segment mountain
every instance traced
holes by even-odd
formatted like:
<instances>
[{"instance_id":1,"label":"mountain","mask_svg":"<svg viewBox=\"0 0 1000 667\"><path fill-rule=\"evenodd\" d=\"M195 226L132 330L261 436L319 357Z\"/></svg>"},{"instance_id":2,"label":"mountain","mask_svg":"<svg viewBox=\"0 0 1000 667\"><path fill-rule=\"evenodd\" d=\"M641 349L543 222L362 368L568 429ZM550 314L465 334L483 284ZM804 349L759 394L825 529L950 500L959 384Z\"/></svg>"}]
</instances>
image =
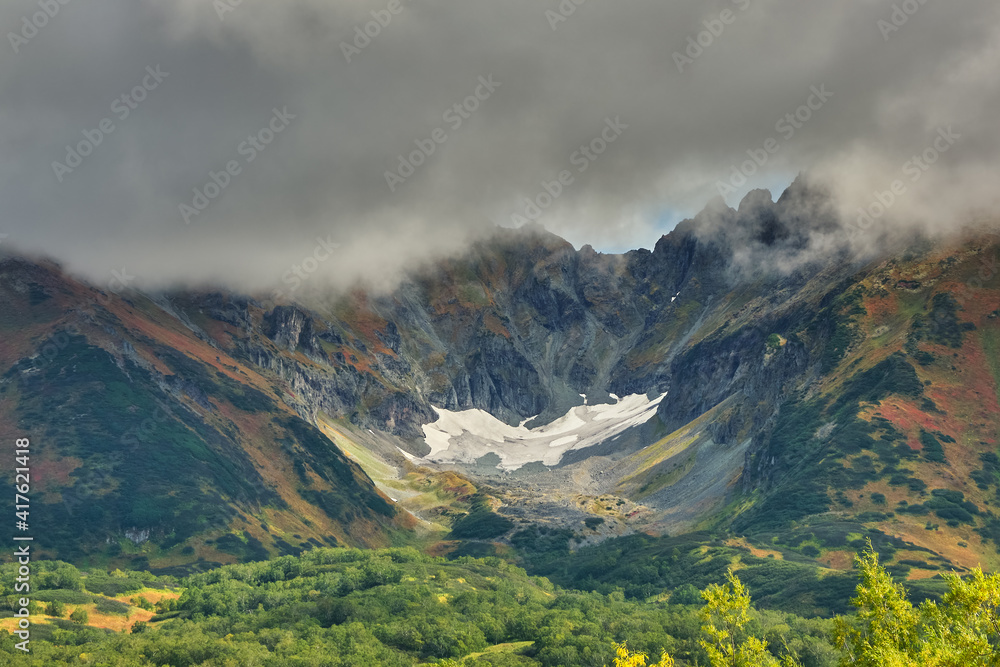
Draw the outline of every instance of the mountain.
<instances>
[{"instance_id":1,"label":"mountain","mask_svg":"<svg viewBox=\"0 0 1000 667\"><path fill-rule=\"evenodd\" d=\"M215 291L105 294L50 265L13 256L0 261L0 438L32 437L41 453L33 464L52 554L72 561L87 557L147 560L154 569L232 561L333 543L366 546L464 536L503 551L532 525L573 535L575 547L637 532L676 534L704 529L783 549L839 570L849 566L848 552L867 536L880 534L895 550L893 566L918 578L997 561L1000 522L993 509L1000 500L1000 320L997 234L982 229L944 240L915 239L862 259L850 253L826 195L798 181L774 203L766 191L751 192L736 210L716 201L647 249L613 256L574 246L540 228L501 229L467 251L414 272L389 293L364 290L292 301Z\"/></svg>"},{"instance_id":2,"label":"mountain","mask_svg":"<svg viewBox=\"0 0 1000 667\"><path fill-rule=\"evenodd\" d=\"M40 537L38 548L67 561L103 556L147 566L151 554L159 567L267 556L268 549L294 553L319 545L386 546L394 533L412 528L412 518L398 513L356 464L350 461L315 428L283 403L278 389L254 367L229 356L180 318L168 300L108 295L67 277L52 265L8 257L0 263L0 333L0 437L7 441L22 437L32 440L32 528Z\"/></svg>"}]
</instances>

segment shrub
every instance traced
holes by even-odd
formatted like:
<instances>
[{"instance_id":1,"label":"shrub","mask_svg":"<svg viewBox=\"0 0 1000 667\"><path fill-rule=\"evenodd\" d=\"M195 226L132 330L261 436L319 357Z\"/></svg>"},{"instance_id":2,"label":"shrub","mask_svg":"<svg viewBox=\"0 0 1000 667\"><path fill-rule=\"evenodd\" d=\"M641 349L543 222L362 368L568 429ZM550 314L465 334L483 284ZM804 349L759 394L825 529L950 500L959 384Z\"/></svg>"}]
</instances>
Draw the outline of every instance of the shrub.
<instances>
[{"instance_id":1,"label":"shrub","mask_svg":"<svg viewBox=\"0 0 1000 667\"><path fill-rule=\"evenodd\" d=\"M83 592L70 590L47 590L37 592L34 596L35 599L42 602L47 602L58 601L62 603L78 605L87 604L93 601L93 596Z\"/></svg>"},{"instance_id":2,"label":"shrub","mask_svg":"<svg viewBox=\"0 0 1000 667\"><path fill-rule=\"evenodd\" d=\"M942 446L936 437L932 434L922 429L919 438L923 448L923 457L929 461L942 463L946 462L945 454Z\"/></svg>"},{"instance_id":3,"label":"shrub","mask_svg":"<svg viewBox=\"0 0 1000 667\"><path fill-rule=\"evenodd\" d=\"M499 537L514 527L513 522L491 511L475 511L456 521L452 527L452 536L461 539L489 539Z\"/></svg>"},{"instance_id":4,"label":"shrub","mask_svg":"<svg viewBox=\"0 0 1000 667\"><path fill-rule=\"evenodd\" d=\"M96 611L104 614L124 616L129 614L129 605L119 601L105 598L100 598L96 600Z\"/></svg>"},{"instance_id":5,"label":"shrub","mask_svg":"<svg viewBox=\"0 0 1000 667\"><path fill-rule=\"evenodd\" d=\"M66 607L64 603L58 600L54 600L48 604L45 609L45 613L50 616L61 618L66 614Z\"/></svg>"},{"instance_id":6,"label":"shrub","mask_svg":"<svg viewBox=\"0 0 1000 667\"><path fill-rule=\"evenodd\" d=\"M136 592L145 588L145 584L142 580L128 577L124 578L118 577L113 577L102 573L88 576L84 582L87 591L111 597L116 597Z\"/></svg>"}]
</instances>

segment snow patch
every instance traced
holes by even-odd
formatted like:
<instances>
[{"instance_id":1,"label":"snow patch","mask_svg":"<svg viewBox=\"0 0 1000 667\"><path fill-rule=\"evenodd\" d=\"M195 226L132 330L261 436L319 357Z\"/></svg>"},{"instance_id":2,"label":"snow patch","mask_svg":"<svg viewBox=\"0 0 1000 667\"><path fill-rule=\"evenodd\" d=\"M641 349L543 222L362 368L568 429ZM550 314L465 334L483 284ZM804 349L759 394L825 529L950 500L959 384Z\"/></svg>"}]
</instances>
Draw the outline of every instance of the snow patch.
<instances>
[{"instance_id":1,"label":"snow patch","mask_svg":"<svg viewBox=\"0 0 1000 667\"><path fill-rule=\"evenodd\" d=\"M652 399L637 394L622 398L612 395L618 403L576 406L554 422L532 429L525 428L528 419L515 427L503 422L482 410L451 411L435 407L438 418L435 422L423 426L424 438L431 451L423 460L438 463L472 463L486 454L493 453L502 459L498 467L505 470L515 470L528 463L539 462L549 466L557 465L566 452L596 445L611 439L628 428L644 423L652 417L665 394Z\"/></svg>"},{"instance_id":2,"label":"snow patch","mask_svg":"<svg viewBox=\"0 0 1000 667\"><path fill-rule=\"evenodd\" d=\"M549 447L561 447L565 445L571 444L576 442L580 438L576 433L571 435L557 439L549 444Z\"/></svg>"},{"instance_id":3,"label":"snow patch","mask_svg":"<svg viewBox=\"0 0 1000 667\"><path fill-rule=\"evenodd\" d=\"M407 459L412 462L419 462L420 460L419 458L402 449L397 446L398 451Z\"/></svg>"}]
</instances>

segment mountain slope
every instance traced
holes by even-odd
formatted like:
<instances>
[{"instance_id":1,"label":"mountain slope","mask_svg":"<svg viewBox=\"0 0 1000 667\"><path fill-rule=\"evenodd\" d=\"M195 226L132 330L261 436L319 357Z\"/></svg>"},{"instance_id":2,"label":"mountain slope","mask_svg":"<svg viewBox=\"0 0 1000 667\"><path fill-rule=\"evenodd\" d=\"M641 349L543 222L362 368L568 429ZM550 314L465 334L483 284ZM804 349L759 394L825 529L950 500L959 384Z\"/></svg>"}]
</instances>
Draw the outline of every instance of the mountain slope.
<instances>
[{"instance_id":1,"label":"mountain slope","mask_svg":"<svg viewBox=\"0 0 1000 667\"><path fill-rule=\"evenodd\" d=\"M353 292L285 302L214 291L106 296L43 265L5 259L0 281L4 301L1 411L27 433L40 429L69 443L45 469L54 495L73 488L101 502L104 534L156 533L177 543L160 564L185 562L184 547L206 548L198 536L221 531L230 550L249 558L257 540L276 551L293 548L282 534L376 545L415 519L387 504L350 455L385 489L416 490L404 484L419 466L464 438L474 457L446 456L438 471L459 470L498 499L500 513L570 528L582 544L638 530L674 533L707 527L786 545L842 565L846 546L871 529L909 543L916 577L936 571L921 552L962 567L996 558L997 447L1000 332L996 237L984 233L933 243L923 240L862 260L838 249L839 228L826 195L798 181L774 203L766 192L752 192L735 211L717 202L658 241L654 249L609 256L573 246L538 228L499 231L460 256L441 260L410 276L390 293ZM512 451L581 410L600 414L623 397L643 395L658 401L653 419L567 451L568 438L540 439L547 452L512 472L499 469L505 441ZM129 431L161 408L161 439ZM476 433L471 409L501 421L490 427L505 438ZM109 467L129 475L107 484L87 477ZM122 499L150 493L156 502L127 507ZM434 504L436 515L419 516L438 528L448 508ZM599 528L580 528L594 513L607 522ZM312 424L320 424L340 446L322 438ZM183 479L184 492L170 491L174 479ZM81 334L57 337L73 325ZM443 416L451 426L430 426ZM83 397L99 410L88 414Z\"/></svg>"},{"instance_id":2,"label":"mountain slope","mask_svg":"<svg viewBox=\"0 0 1000 667\"><path fill-rule=\"evenodd\" d=\"M74 561L101 554L138 565L168 566L201 559L223 562L328 544L384 545L413 519L400 515L373 487L370 480L314 427L285 407L266 378L200 339L156 303L138 295L127 298L103 295L60 274L56 268L7 258L0 265L0 324L5 342L0 351L0 438L29 437L33 444L33 528L46 536L38 547L56 557Z\"/></svg>"}]
</instances>

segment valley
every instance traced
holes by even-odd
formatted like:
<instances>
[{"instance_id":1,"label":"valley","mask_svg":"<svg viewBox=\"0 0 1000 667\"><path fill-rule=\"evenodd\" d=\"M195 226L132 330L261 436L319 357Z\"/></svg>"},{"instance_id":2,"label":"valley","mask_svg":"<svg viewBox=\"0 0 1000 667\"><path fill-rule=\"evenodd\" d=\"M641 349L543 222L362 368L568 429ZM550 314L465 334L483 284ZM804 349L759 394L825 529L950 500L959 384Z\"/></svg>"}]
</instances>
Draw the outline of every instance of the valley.
<instances>
[{"instance_id":1,"label":"valley","mask_svg":"<svg viewBox=\"0 0 1000 667\"><path fill-rule=\"evenodd\" d=\"M796 183L776 202L752 192L738 209L709 208L646 250L610 256L574 247L541 229L501 230L463 256L446 259L408 278L391 293L355 291L332 300L307 296L296 304L216 292L106 295L61 273L57 266L7 257L0 268L4 341L0 362L1 436L49 440L39 467L41 496L53 525L49 556L179 573L318 547L420 544L427 548L510 554L517 533L533 526L567 532L573 550L634 534L675 536L702 531L743 540L754 549L809 549L814 562L850 566L841 555L851 535L875 531L896 541L902 551L893 564L917 579L935 575L934 559L962 569L997 563L1000 411L995 363L1000 287L975 279L998 246L990 233L970 234L946 247L921 242L882 258L814 264L797 271L749 270L734 258L736 241L759 255L791 252L801 238L835 224L819 213L801 227L800 209L823 210L822 196ZM726 236L703 237L700 229L721 216L732 226ZM481 524L471 546L451 534L464 521ZM198 504L180 502L171 488L185 478ZM85 503L96 509L77 518Z\"/></svg>"}]
</instances>

